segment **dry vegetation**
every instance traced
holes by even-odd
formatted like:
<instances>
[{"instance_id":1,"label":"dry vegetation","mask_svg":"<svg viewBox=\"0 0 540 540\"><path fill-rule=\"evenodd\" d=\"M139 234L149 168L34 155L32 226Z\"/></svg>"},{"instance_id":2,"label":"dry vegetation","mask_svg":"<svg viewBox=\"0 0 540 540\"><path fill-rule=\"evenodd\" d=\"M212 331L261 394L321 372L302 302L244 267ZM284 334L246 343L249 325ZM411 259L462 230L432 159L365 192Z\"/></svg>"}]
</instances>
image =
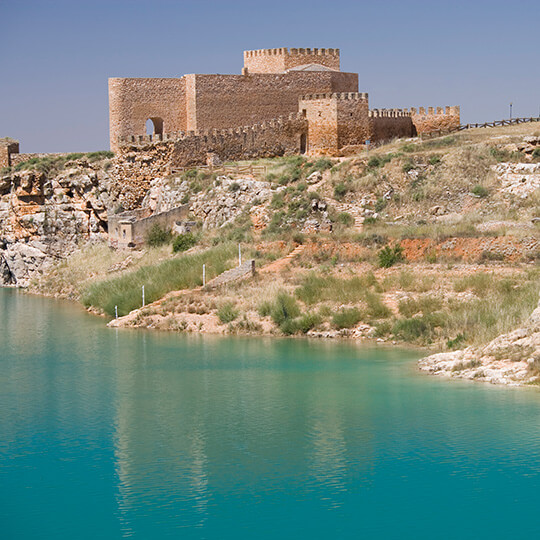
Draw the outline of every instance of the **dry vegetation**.
<instances>
[{"instance_id":1,"label":"dry vegetation","mask_svg":"<svg viewBox=\"0 0 540 540\"><path fill-rule=\"evenodd\" d=\"M539 154L526 155L515 149L526 135L540 135L537 124L495 129L473 130L428 141L395 141L363 155L329 159L308 159L296 156L257 161L268 166L267 180L276 191L265 207L269 220L262 230L253 226L252 211L259 201L248 204L233 224L198 234L196 247L172 258L169 244L128 255L100 246L86 248L56 268L34 288L84 298L86 304L110 314L113 305L122 305L121 314L139 306L141 283L151 283L149 302L172 290L200 285L200 266L205 262L216 272L233 264L238 242L246 255L255 257L258 269L302 244L306 247L287 269L215 290L187 292L140 311L130 325L182 331L330 336L348 336L436 346L451 349L487 341L520 325L537 303L540 278L537 262L540 258L538 226L531 221L540 215L538 190L523 198L503 193L494 166L502 162L539 163ZM194 190L211 190L217 178L189 173L195 181ZM333 230L305 231L305 220L325 218ZM354 226L359 215L365 218L361 232Z\"/></svg>"}]
</instances>

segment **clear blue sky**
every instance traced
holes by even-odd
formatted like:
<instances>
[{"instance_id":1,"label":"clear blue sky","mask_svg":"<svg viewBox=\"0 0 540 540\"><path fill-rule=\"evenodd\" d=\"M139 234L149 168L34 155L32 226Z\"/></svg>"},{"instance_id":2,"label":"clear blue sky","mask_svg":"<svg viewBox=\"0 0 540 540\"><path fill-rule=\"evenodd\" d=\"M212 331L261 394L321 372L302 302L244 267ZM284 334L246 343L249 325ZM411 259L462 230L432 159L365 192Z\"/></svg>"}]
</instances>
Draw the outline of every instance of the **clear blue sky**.
<instances>
[{"instance_id":1,"label":"clear blue sky","mask_svg":"<svg viewBox=\"0 0 540 540\"><path fill-rule=\"evenodd\" d=\"M10 136L21 140L21 151L89 151L108 148L108 113L107 80L110 76L174 77L189 73L240 73L243 49L282 47L340 47L342 70L360 73L360 91L369 92L371 108L450 105L460 104L463 122L489 121L509 116L509 102L513 102L513 116L538 116L540 105L540 0L524 0L514 3L497 0L400 1L266 0L237 1L173 0L69 0L0 0L0 136Z\"/></svg>"}]
</instances>

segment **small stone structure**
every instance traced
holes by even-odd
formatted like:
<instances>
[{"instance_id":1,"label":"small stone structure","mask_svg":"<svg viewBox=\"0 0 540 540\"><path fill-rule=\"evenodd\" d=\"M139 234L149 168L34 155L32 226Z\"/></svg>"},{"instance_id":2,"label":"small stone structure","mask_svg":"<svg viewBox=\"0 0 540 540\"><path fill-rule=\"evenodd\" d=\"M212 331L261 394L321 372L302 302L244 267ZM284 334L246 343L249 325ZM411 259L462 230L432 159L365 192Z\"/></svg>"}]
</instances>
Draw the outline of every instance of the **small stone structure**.
<instances>
[{"instance_id":1,"label":"small stone structure","mask_svg":"<svg viewBox=\"0 0 540 540\"><path fill-rule=\"evenodd\" d=\"M117 248L130 248L140 246L145 242L147 234L154 225L157 225L163 229L168 230L173 230L177 222L185 220L189 212L189 205L186 204L172 209L168 211L152 215L150 209L146 208L128 211L117 214L108 214L109 246Z\"/></svg>"},{"instance_id":2,"label":"small stone structure","mask_svg":"<svg viewBox=\"0 0 540 540\"><path fill-rule=\"evenodd\" d=\"M15 140L8 138L2 138L0 141L0 168L12 167L12 154L19 154L19 142Z\"/></svg>"}]
</instances>

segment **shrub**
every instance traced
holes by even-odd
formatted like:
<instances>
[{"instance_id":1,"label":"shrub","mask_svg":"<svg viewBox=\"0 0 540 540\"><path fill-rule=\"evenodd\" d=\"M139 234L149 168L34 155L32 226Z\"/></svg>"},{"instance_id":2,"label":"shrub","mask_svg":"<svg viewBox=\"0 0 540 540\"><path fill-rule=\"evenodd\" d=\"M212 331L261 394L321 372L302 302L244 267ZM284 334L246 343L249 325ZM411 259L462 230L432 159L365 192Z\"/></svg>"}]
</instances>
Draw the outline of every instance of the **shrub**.
<instances>
[{"instance_id":1,"label":"shrub","mask_svg":"<svg viewBox=\"0 0 540 540\"><path fill-rule=\"evenodd\" d=\"M464 334L460 333L453 339L449 339L446 344L448 349L456 349L460 347L465 341L465 339L466 339Z\"/></svg>"},{"instance_id":2,"label":"shrub","mask_svg":"<svg viewBox=\"0 0 540 540\"><path fill-rule=\"evenodd\" d=\"M383 268L388 268L404 260L403 249L398 243L392 247L388 246L383 247L378 253L379 265Z\"/></svg>"},{"instance_id":3,"label":"shrub","mask_svg":"<svg viewBox=\"0 0 540 540\"><path fill-rule=\"evenodd\" d=\"M220 321L223 324L229 323L235 320L238 316L238 310L236 310L232 302L226 302L218 309L217 314Z\"/></svg>"},{"instance_id":4,"label":"shrub","mask_svg":"<svg viewBox=\"0 0 540 540\"><path fill-rule=\"evenodd\" d=\"M379 197L376 202L374 208L377 213L381 212L387 205L387 200L381 197Z\"/></svg>"},{"instance_id":5,"label":"shrub","mask_svg":"<svg viewBox=\"0 0 540 540\"><path fill-rule=\"evenodd\" d=\"M371 168L376 168L380 166L381 165L381 161L379 157L377 156L372 156L368 161L368 167Z\"/></svg>"},{"instance_id":6,"label":"shrub","mask_svg":"<svg viewBox=\"0 0 540 540\"><path fill-rule=\"evenodd\" d=\"M415 164L411 161L409 160L403 165L402 170L405 173L407 173L414 169L415 169Z\"/></svg>"},{"instance_id":7,"label":"shrub","mask_svg":"<svg viewBox=\"0 0 540 540\"><path fill-rule=\"evenodd\" d=\"M426 321L422 317L416 318L404 319L396 321L392 330L395 337L404 341L409 342L417 341L423 338L426 338L430 331L430 328Z\"/></svg>"},{"instance_id":8,"label":"shrub","mask_svg":"<svg viewBox=\"0 0 540 540\"><path fill-rule=\"evenodd\" d=\"M335 327L339 329L350 328L354 326L359 323L362 319L362 315L361 311L357 308L344 308L339 311L335 313L332 318L332 322Z\"/></svg>"},{"instance_id":9,"label":"shrub","mask_svg":"<svg viewBox=\"0 0 540 540\"><path fill-rule=\"evenodd\" d=\"M535 148L532 154L532 157L535 158L540 158L540 148Z\"/></svg>"},{"instance_id":10,"label":"shrub","mask_svg":"<svg viewBox=\"0 0 540 540\"><path fill-rule=\"evenodd\" d=\"M240 185L238 182L234 182L229 185L229 191L235 192L239 190L240 189Z\"/></svg>"},{"instance_id":11,"label":"shrub","mask_svg":"<svg viewBox=\"0 0 540 540\"><path fill-rule=\"evenodd\" d=\"M345 212L342 212L337 215L336 221L341 224L347 227L351 227L354 223L354 219L349 213Z\"/></svg>"},{"instance_id":12,"label":"shrub","mask_svg":"<svg viewBox=\"0 0 540 540\"><path fill-rule=\"evenodd\" d=\"M274 305L270 302L266 301L260 304L258 308L258 312L261 317L263 317L270 316L272 312L273 306Z\"/></svg>"},{"instance_id":13,"label":"shrub","mask_svg":"<svg viewBox=\"0 0 540 540\"><path fill-rule=\"evenodd\" d=\"M504 253L498 252L488 251L490 250L484 250L481 255L480 260L481 262L498 261L504 261L505 258Z\"/></svg>"},{"instance_id":14,"label":"shrub","mask_svg":"<svg viewBox=\"0 0 540 540\"><path fill-rule=\"evenodd\" d=\"M482 198L486 198L489 194L489 190L483 186L482 186L478 184L472 188L471 193L476 196Z\"/></svg>"},{"instance_id":15,"label":"shrub","mask_svg":"<svg viewBox=\"0 0 540 540\"><path fill-rule=\"evenodd\" d=\"M196 237L191 233L184 233L186 234L181 234L175 237L173 241L173 252L178 253L176 252L181 252L185 251L194 246L197 242Z\"/></svg>"},{"instance_id":16,"label":"shrub","mask_svg":"<svg viewBox=\"0 0 540 540\"><path fill-rule=\"evenodd\" d=\"M432 166L439 164L441 161L441 159L439 155L432 155L434 156L430 156L429 160L428 160L430 165L434 165Z\"/></svg>"},{"instance_id":17,"label":"shrub","mask_svg":"<svg viewBox=\"0 0 540 540\"><path fill-rule=\"evenodd\" d=\"M346 194L348 190L347 186L342 182L339 182L334 188L334 195L336 199L340 199L343 198Z\"/></svg>"},{"instance_id":18,"label":"shrub","mask_svg":"<svg viewBox=\"0 0 540 540\"><path fill-rule=\"evenodd\" d=\"M154 224L147 233L146 238L146 242L149 246L153 247L157 247L171 242L172 237L172 233L168 230L162 229L159 224Z\"/></svg>"},{"instance_id":19,"label":"shrub","mask_svg":"<svg viewBox=\"0 0 540 540\"><path fill-rule=\"evenodd\" d=\"M323 321L320 315L316 313L307 313L295 320L298 331L305 334L306 333L313 328L319 325Z\"/></svg>"},{"instance_id":20,"label":"shrub","mask_svg":"<svg viewBox=\"0 0 540 540\"><path fill-rule=\"evenodd\" d=\"M333 164L331 160L327 158L320 158L312 165L311 170L314 171L318 171L322 172L328 169L332 168Z\"/></svg>"},{"instance_id":21,"label":"shrub","mask_svg":"<svg viewBox=\"0 0 540 540\"><path fill-rule=\"evenodd\" d=\"M283 291L278 294L271 311L271 317L275 324L281 328L286 322L300 315L300 310L296 301L292 296Z\"/></svg>"},{"instance_id":22,"label":"shrub","mask_svg":"<svg viewBox=\"0 0 540 540\"><path fill-rule=\"evenodd\" d=\"M375 319L383 319L388 317L391 315L391 311L384 303L381 298L379 294L371 291L367 291L365 300L367 304L367 311L370 318Z\"/></svg>"},{"instance_id":23,"label":"shrub","mask_svg":"<svg viewBox=\"0 0 540 540\"><path fill-rule=\"evenodd\" d=\"M416 146L412 144L406 144L401 147L401 149L402 151L410 153L415 151L416 150Z\"/></svg>"}]
</instances>

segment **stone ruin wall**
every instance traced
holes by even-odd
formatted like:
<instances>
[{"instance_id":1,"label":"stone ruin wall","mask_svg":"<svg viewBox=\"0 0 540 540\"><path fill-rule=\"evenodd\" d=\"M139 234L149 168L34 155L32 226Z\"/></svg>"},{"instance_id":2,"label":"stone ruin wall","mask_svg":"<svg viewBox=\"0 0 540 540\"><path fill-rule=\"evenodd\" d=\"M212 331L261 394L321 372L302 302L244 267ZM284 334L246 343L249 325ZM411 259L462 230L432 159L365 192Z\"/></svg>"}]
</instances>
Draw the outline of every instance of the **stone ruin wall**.
<instances>
[{"instance_id":1,"label":"stone ruin wall","mask_svg":"<svg viewBox=\"0 0 540 540\"><path fill-rule=\"evenodd\" d=\"M120 200L125 209L137 208L148 191L151 181L156 177L168 175L176 168L194 167L206 164L208 155L216 154L223 161L230 161L297 154L301 153L302 138L307 136L307 120L302 114L298 113L252 126L221 130L201 131L153 136L126 137L122 140L115 160L114 173L118 181L112 195Z\"/></svg>"},{"instance_id":2,"label":"stone ruin wall","mask_svg":"<svg viewBox=\"0 0 540 540\"><path fill-rule=\"evenodd\" d=\"M117 214L108 214L109 243L111 247L118 247L123 244L123 240L121 232L122 228L121 226L122 222L131 222L131 244L136 246L144 243L149 232L154 225L157 225L163 229L171 231L175 223L186 219L189 213L189 203L158 214L150 215L150 209L142 209L124 212Z\"/></svg>"},{"instance_id":3,"label":"stone ruin wall","mask_svg":"<svg viewBox=\"0 0 540 540\"><path fill-rule=\"evenodd\" d=\"M249 73L280 73L292 68L308 64L317 64L325 66L336 71L340 71L340 53L339 49L314 48L275 48L273 49L264 49L244 51L244 68Z\"/></svg>"},{"instance_id":4,"label":"stone ruin wall","mask_svg":"<svg viewBox=\"0 0 540 540\"><path fill-rule=\"evenodd\" d=\"M18 154L19 150L19 142L12 139L6 138L4 139L0 139L0 169L10 167L13 165L13 161L14 157Z\"/></svg>"},{"instance_id":5,"label":"stone ruin wall","mask_svg":"<svg viewBox=\"0 0 540 540\"><path fill-rule=\"evenodd\" d=\"M240 128L232 128L224 130L200 131L175 142L171 163L172 167L180 167L201 165L206 163L207 154L216 154L223 161L232 161L265 157L271 157L301 153L301 139L307 135L307 123L303 115L298 113L252 126Z\"/></svg>"}]
</instances>

